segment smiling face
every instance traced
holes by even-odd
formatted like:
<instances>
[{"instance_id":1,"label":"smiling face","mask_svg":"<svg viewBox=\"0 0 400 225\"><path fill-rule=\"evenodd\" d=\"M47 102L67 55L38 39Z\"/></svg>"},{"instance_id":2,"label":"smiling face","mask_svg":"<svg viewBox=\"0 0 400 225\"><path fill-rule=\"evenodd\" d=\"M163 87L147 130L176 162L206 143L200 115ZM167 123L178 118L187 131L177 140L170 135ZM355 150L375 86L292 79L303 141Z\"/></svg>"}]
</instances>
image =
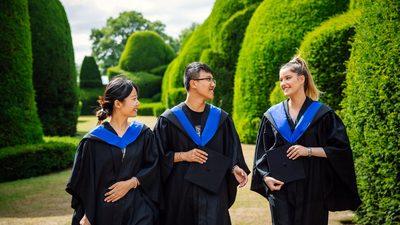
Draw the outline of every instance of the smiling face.
<instances>
[{"instance_id":1,"label":"smiling face","mask_svg":"<svg viewBox=\"0 0 400 225\"><path fill-rule=\"evenodd\" d=\"M212 74L208 72L202 71L200 71L199 74L198 78L190 80L191 86L191 90L195 91L197 94L207 100L212 100L214 97L214 90L216 86L216 84Z\"/></svg>"},{"instance_id":2,"label":"smiling face","mask_svg":"<svg viewBox=\"0 0 400 225\"><path fill-rule=\"evenodd\" d=\"M138 99L138 96L136 88L132 88L132 90L129 96L125 98L122 102L120 102L117 100L120 104L120 108L119 106L118 108L123 116L130 117L136 117L140 103Z\"/></svg>"},{"instance_id":3,"label":"smiling face","mask_svg":"<svg viewBox=\"0 0 400 225\"><path fill-rule=\"evenodd\" d=\"M302 92L304 92L304 83L305 79L304 75L299 75L296 73L291 71L290 67L286 67L280 71L279 78L280 82L280 86L283 91L284 95L290 98Z\"/></svg>"}]
</instances>

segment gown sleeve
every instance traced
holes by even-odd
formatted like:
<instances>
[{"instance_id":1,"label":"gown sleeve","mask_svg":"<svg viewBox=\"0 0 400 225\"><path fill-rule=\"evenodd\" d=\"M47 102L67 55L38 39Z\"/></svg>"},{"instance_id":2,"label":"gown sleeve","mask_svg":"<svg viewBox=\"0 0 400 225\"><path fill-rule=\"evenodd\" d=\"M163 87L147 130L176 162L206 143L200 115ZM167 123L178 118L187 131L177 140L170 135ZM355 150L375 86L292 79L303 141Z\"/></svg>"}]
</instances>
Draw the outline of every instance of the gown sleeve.
<instances>
[{"instance_id":1,"label":"gown sleeve","mask_svg":"<svg viewBox=\"0 0 400 225\"><path fill-rule=\"evenodd\" d=\"M347 135L345 126L339 117L333 112L329 112L323 119L323 132L326 139L320 139L324 140L323 147L329 161L330 175L329 183L330 189L326 192L327 200L327 205L329 210L333 211L349 209L356 210L361 203L356 184L356 178L353 158L348 136Z\"/></svg>"},{"instance_id":2,"label":"gown sleeve","mask_svg":"<svg viewBox=\"0 0 400 225\"><path fill-rule=\"evenodd\" d=\"M72 195L71 207L74 209L74 212L72 220L72 225L79 225L79 222L85 213L90 222L93 224L94 223L95 207L95 195L94 172L94 165L92 160L91 149L91 144L89 140L83 139L80 143L76 152L71 176L65 190Z\"/></svg>"},{"instance_id":3,"label":"gown sleeve","mask_svg":"<svg viewBox=\"0 0 400 225\"><path fill-rule=\"evenodd\" d=\"M174 162L174 151L170 151L167 146L168 140L168 135L169 131L168 130L170 125L167 119L163 118L164 117L159 117L154 129L155 140L159 151L160 161L159 166L160 164L161 177L164 182L166 181L168 177L172 170Z\"/></svg>"},{"instance_id":4,"label":"gown sleeve","mask_svg":"<svg viewBox=\"0 0 400 225\"><path fill-rule=\"evenodd\" d=\"M266 156L266 150L270 149L273 146L274 138L273 132L267 118L264 115L260 124L256 141L256 146L254 158L253 169L253 173L251 186L251 190L255 191L265 197L267 197L267 187L263 180L264 176L268 176L270 173Z\"/></svg>"},{"instance_id":5,"label":"gown sleeve","mask_svg":"<svg viewBox=\"0 0 400 225\"><path fill-rule=\"evenodd\" d=\"M249 175L250 171L245 161L240 141L240 139L236 130L234 126L233 120L229 117L226 119L228 120L228 124L227 124L230 135L229 136L231 140L230 139L227 143L231 146L227 148L232 151L231 156L232 154L232 163L231 168L232 170L235 165L237 165L241 168Z\"/></svg>"},{"instance_id":6,"label":"gown sleeve","mask_svg":"<svg viewBox=\"0 0 400 225\"><path fill-rule=\"evenodd\" d=\"M154 202L158 202L159 198L160 182L159 174L160 174L158 163L158 151L153 132L147 128L144 135L144 142L145 140L142 167L139 171L136 176L138 179L142 188L145 192Z\"/></svg>"}]
</instances>

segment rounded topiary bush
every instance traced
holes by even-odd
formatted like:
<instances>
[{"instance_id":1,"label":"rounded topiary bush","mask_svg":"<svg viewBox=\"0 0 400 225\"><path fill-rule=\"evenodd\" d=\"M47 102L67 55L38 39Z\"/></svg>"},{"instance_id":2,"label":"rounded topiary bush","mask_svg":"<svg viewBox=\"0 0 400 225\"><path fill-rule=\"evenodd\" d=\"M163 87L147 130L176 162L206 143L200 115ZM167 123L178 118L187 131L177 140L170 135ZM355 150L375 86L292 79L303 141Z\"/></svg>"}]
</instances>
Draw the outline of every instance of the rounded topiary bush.
<instances>
[{"instance_id":1,"label":"rounded topiary bush","mask_svg":"<svg viewBox=\"0 0 400 225\"><path fill-rule=\"evenodd\" d=\"M0 72L1 76L0 83L0 94L3 98L0 102L0 147L22 144L42 142L43 133L39 119L34 99L34 93L32 79L32 57L31 40L28 11L28 2L25 0L20 1L6 0L1 2L0 7L0 28L1 32L0 39Z\"/></svg>"},{"instance_id":2,"label":"rounded topiary bush","mask_svg":"<svg viewBox=\"0 0 400 225\"><path fill-rule=\"evenodd\" d=\"M240 53L235 76L233 116L239 134L242 141L249 143L255 142L259 122L262 115L270 106L269 95L278 79L278 74L280 66L292 58L304 35L334 14L340 13L347 9L348 1L346 0L335 1L323 0L313 0L283 1L273 0L262 2L253 15L247 28L245 36Z\"/></svg>"},{"instance_id":3,"label":"rounded topiary bush","mask_svg":"<svg viewBox=\"0 0 400 225\"><path fill-rule=\"evenodd\" d=\"M360 21L358 25L348 66L348 72L346 79L345 97L343 101L343 109L344 121L347 127L355 158L358 186L363 203L357 212L360 224L400 224L400 137L399 133L400 129L400 39L399 31L400 25L400 2L389 0L377 0L375 1L366 1Z\"/></svg>"},{"instance_id":4,"label":"rounded topiary bush","mask_svg":"<svg viewBox=\"0 0 400 225\"><path fill-rule=\"evenodd\" d=\"M93 56L85 56L82 63L79 77L80 79L80 88L102 88L103 86L99 69Z\"/></svg>"},{"instance_id":5,"label":"rounded topiary bush","mask_svg":"<svg viewBox=\"0 0 400 225\"><path fill-rule=\"evenodd\" d=\"M142 31L140 32L135 32L129 37L124 50L119 61L119 66L122 70L133 72L144 71L148 71L166 64L170 63L174 57L174 53L170 46L166 44L160 36L156 33L152 31Z\"/></svg>"},{"instance_id":6,"label":"rounded topiary bush","mask_svg":"<svg viewBox=\"0 0 400 225\"><path fill-rule=\"evenodd\" d=\"M346 61L349 59L351 46L355 32L355 27L361 14L360 10L354 10L330 19L322 24L314 30L306 35L299 49L299 53L308 63L312 75L318 87L323 93L320 100L331 107L336 110L341 110L339 105L343 98L343 90L345 86L344 82L346 74Z\"/></svg>"},{"instance_id":7,"label":"rounded topiary bush","mask_svg":"<svg viewBox=\"0 0 400 225\"><path fill-rule=\"evenodd\" d=\"M41 122L45 135L57 135L61 136L68 135L74 135L76 131L78 112L78 96L77 79L74 58L74 54L70 28L65 11L61 3L57 0L52 1L42 0L37 0L33 1L29 1L29 13L31 25L32 37L33 67L33 76L34 86L36 93L36 101Z\"/></svg>"}]
</instances>

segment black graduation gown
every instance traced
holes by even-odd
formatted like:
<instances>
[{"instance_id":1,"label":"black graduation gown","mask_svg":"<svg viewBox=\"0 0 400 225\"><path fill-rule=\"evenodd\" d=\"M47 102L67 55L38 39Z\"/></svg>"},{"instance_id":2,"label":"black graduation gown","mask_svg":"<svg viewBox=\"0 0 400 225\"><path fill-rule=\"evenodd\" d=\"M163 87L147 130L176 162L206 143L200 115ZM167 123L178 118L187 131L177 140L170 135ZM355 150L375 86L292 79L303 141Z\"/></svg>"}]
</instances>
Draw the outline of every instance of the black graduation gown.
<instances>
[{"instance_id":1,"label":"black graduation gown","mask_svg":"<svg viewBox=\"0 0 400 225\"><path fill-rule=\"evenodd\" d=\"M82 139L77 150L71 177L67 185L66 191L72 195L72 200L71 207L75 209L72 221L72 225L78 225L85 212L92 225L150 225L155 224L158 218L158 211L157 206L159 198L159 192L160 184L158 160L158 151L154 139L154 134L147 126L143 125L141 132L135 141L127 145L124 158L121 149L115 146L111 145L92 135L88 134ZM122 198L115 202L104 202L105 194L110 186L119 181L127 180L135 176L139 179L140 184L137 189L132 189ZM110 129L115 133L111 126L106 124L105 128Z\"/></svg>"},{"instance_id":2,"label":"black graduation gown","mask_svg":"<svg viewBox=\"0 0 400 225\"><path fill-rule=\"evenodd\" d=\"M301 157L295 160L302 160L303 162L306 178L304 179L285 184L280 191L270 191L263 181L263 177L269 174L269 169L266 154L267 150L284 145L286 141L277 130L268 112L264 113L259 129L256 144L251 190L257 192L267 198L277 196L283 192L290 203L295 209L294 215L286 215L291 218L293 224L300 225L314 225L327 223L327 211L352 210L356 210L361 203L357 189L353 158L348 138L345 127L340 118L327 105L322 105L308 128L295 144L297 144L307 147L322 147L325 151L327 158L315 157ZM308 98L300 111L298 119L305 110L311 104L312 100ZM286 116L288 119L287 101L285 109ZM326 218L322 218L320 214L324 214L326 211Z\"/></svg>"},{"instance_id":3,"label":"black graduation gown","mask_svg":"<svg viewBox=\"0 0 400 225\"><path fill-rule=\"evenodd\" d=\"M163 180L163 191L164 203L160 218L161 224L170 225L227 225L231 224L230 218L228 210L235 200L238 183L231 172L232 166L237 165L248 173L250 172L244 160L242 151L240 141L232 120L227 113L221 110L221 115L217 131L210 141L204 146L231 158L231 164L217 193L213 193L191 183L184 179L185 174L190 164L189 162L182 162L174 163L174 153L191 150L197 146L189 136L171 110L166 110L159 118L155 126L154 131L160 154L161 172ZM205 121L210 110L210 105L207 104L201 120ZM184 113L188 116L188 112L183 108ZM180 103L179 107L182 107L184 103Z\"/></svg>"}]
</instances>

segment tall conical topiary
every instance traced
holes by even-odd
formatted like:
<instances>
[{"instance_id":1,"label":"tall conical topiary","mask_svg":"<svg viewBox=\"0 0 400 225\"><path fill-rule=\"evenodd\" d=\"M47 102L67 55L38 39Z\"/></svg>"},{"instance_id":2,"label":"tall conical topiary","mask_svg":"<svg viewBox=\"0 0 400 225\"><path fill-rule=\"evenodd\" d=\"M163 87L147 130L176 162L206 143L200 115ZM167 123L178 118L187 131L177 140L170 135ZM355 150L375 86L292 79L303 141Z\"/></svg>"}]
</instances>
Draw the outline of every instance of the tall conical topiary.
<instances>
[{"instance_id":1,"label":"tall conical topiary","mask_svg":"<svg viewBox=\"0 0 400 225\"><path fill-rule=\"evenodd\" d=\"M351 46L355 32L356 25L361 14L361 10L353 10L332 18L326 21L314 30L306 35L299 49L299 54L308 62L311 73L318 87L323 93L320 100L331 107L336 110L341 110L339 105L343 98L344 94L342 93L345 86L346 66L346 61L349 59Z\"/></svg>"},{"instance_id":2,"label":"tall conical topiary","mask_svg":"<svg viewBox=\"0 0 400 225\"><path fill-rule=\"evenodd\" d=\"M127 43L119 61L119 66L122 70L133 72L144 71L148 71L155 68L165 65L171 62L174 57L174 53L171 47L167 45L161 37L156 33L152 31L142 31L133 33L128 39Z\"/></svg>"},{"instance_id":3,"label":"tall conical topiary","mask_svg":"<svg viewBox=\"0 0 400 225\"><path fill-rule=\"evenodd\" d=\"M325 20L335 14L343 12L347 9L348 1L346 0L335 1L325 0L301 0L295 1L283 0L272 0L261 3L252 17L246 32L238 62L235 77L233 116L239 134L242 141L249 143L255 141L256 136L260 119L263 113L270 107L269 96L278 78L278 74L280 66L291 59L296 52L304 35Z\"/></svg>"},{"instance_id":4,"label":"tall conical topiary","mask_svg":"<svg viewBox=\"0 0 400 225\"><path fill-rule=\"evenodd\" d=\"M0 83L0 94L3 98L0 102L0 147L9 146L13 146L19 144L35 143L42 142L43 133L37 113L34 98L34 93L32 79L32 57L30 27L28 12L28 4L27 0L16 1L12 0L3 0L0 4L0 28L1 32L0 39L0 72L1 76Z\"/></svg>"},{"instance_id":5,"label":"tall conical topiary","mask_svg":"<svg viewBox=\"0 0 400 225\"><path fill-rule=\"evenodd\" d=\"M348 65L348 72L346 79L345 97L343 104L344 121L346 125L354 153L359 190L363 203L357 212L360 224L400 224L400 135L400 34L400 1L394 0L375 0L365 2L360 23L356 29L356 33L351 55Z\"/></svg>"},{"instance_id":6,"label":"tall conical topiary","mask_svg":"<svg viewBox=\"0 0 400 225\"><path fill-rule=\"evenodd\" d=\"M103 87L101 76L98 66L93 56L85 56L82 63L80 72L79 76L80 80L80 85L79 83L80 88L99 88Z\"/></svg>"},{"instance_id":7,"label":"tall conical topiary","mask_svg":"<svg viewBox=\"0 0 400 225\"><path fill-rule=\"evenodd\" d=\"M76 131L78 112L78 102L77 81L70 27L63 7L59 0L35 0L29 2L29 12L31 24L32 40L33 66L33 75L34 87L36 91L36 100L39 114L45 135L57 135L61 136L68 135L74 135Z\"/></svg>"}]
</instances>

